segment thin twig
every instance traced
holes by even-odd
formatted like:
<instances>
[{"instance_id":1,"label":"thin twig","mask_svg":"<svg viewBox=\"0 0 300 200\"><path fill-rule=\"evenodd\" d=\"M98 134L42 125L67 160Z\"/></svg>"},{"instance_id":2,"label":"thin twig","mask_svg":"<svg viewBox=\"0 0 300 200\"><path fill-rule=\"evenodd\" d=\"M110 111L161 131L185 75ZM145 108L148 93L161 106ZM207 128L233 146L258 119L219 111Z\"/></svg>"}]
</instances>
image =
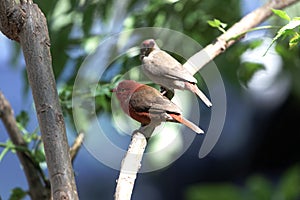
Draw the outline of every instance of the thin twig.
<instances>
[{"instance_id":1,"label":"thin twig","mask_svg":"<svg viewBox=\"0 0 300 200\"><path fill-rule=\"evenodd\" d=\"M79 133L75 140L73 144L70 148L70 153L71 161L73 162L76 157L79 150L83 142L84 138L84 133L80 132L82 133Z\"/></svg>"},{"instance_id":2,"label":"thin twig","mask_svg":"<svg viewBox=\"0 0 300 200\"><path fill-rule=\"evenodd\" d=\"M12 142L16 148L22 148L22 151L17 151L17 155L23 167L24 172L29 186L29 193L32 199L36 200L43 199L50 199L50 189L49 185L47 186L41 173L41 169L31 160L31 156L29 155L27 145L20 132L17 125L14 115L13 111L10 104L0 91L0 116Z\"/></svg>"}]
</instances>

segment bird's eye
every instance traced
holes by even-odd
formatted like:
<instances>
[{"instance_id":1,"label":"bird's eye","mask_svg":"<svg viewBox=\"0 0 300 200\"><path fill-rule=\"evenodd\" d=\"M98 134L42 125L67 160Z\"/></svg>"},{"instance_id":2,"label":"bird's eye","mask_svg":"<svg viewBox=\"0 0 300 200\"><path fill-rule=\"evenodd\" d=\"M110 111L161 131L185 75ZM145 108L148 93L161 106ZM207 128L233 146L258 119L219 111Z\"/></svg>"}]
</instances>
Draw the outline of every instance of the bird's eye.
<instances>
[{"instance_id":1,"label":"bird's eye","mask_svg":"<svg viewBox=\"0 0 300 200\"><path fill-rule=\"evenodd\" d=\"M149 48L154 47L154 42L152 41L150 41L148 46Z\"/></svg>"},{"instance_id":2,"label":"bird's eye","mask_svg":"<svg viewBox=\"0 0 300 200\"><path fill-rule=\"evenodd\" d=\"M119 91L120 93L121 91L121 93L126 91L126 89L125 88L121 88Z\"/></svg>"}]
</instances>

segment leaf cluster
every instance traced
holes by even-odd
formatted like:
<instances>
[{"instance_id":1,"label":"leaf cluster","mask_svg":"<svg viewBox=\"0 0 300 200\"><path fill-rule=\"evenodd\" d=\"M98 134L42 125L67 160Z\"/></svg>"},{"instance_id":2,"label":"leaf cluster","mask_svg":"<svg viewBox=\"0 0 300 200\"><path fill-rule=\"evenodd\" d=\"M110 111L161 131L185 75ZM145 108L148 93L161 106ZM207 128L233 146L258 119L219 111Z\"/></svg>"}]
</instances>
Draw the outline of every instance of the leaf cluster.
<instances>
[{"instance_id":1,"label":"leaf cluster","mask_svg":"<svg viewBox=\"0 0 300 200\"><path fill-rule=\"evenodd\" d=\"M289 43L289 47L292 48L296 47L299 44L300 40L300 34L299 36L300 30L300 17L297 17L291 18L285 11L281 10L272 9L273 13L275 14L286 21L287 21L287 24L280 28L276 35L273 39L272 42L266 52L267 52L272 45L280 38L285 38L290 37Z\"/></svg>"}]
</instances>

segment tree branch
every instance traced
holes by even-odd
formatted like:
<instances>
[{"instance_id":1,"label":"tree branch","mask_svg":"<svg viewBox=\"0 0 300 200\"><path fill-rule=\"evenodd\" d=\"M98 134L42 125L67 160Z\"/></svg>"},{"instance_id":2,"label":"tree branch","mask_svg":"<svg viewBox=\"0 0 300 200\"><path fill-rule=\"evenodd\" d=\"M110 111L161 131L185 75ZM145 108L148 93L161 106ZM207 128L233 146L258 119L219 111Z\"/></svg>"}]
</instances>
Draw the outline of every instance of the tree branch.
<instances>
[{"instance_id":1,"label":"tree branch","mask_svg":"<svg viewBox=\"0 0 300 200\"><path fill-rule=\"evenodd\" d=\"M156 126L154 125L149 125L145 127L142 127L134 132L128 149L124 158L121 164L121 168L118 180L117 179L117 184L115 194L115 200L130 200L131 198L135 180L137 176L137 172L138 172L141 166L141 162L145 149L147 145L147 138L149 138L153 132Z\"/></svg>"},{"instance_id":2,"label":"tree branch","mask_svg":"<svg viewBox=\"0 0 300 200\"><path fill-rule=\"evenodd\" d=\"M20 21L18 16L15 14L20 12L15 12L20 8L16 5L15 1L7 0L2 0L0 4L0 28L1 32L9 38L18 42L19 42L19 32L20 28L19 28L23 22L24 21Z\"/></svg>"},{"instance_id":3,"label":"tree branch","mask_svg":"<svg viewBox=\"0 0 300 200\"><path fill-rule=\"evenodd\" d=\"M300 0L270 0L269 2L246 15L240 21L236 23L223 34L216 39L216 42L208 45L203 49L197 53L192 56L184 65L184 67L188 68L191 73L194 74L198 72L202 68L216 57L222 53L229 47L239 40L234 39L237 35L242 35L251 29L259 25L260 24L273 14L272 9L282 9L295 3ZM195 66L191 66L190 63L194 63L198 65ZM240 39L242 38L237 38Z\"/></svg>"},{"instance_id":4,"label":"tree branch","mask_svg":"<svg viewBox=\"0 0 300 200\"><path fill-rule=\"evenodd\" d=\"M26 176L27 182L29 186L29 194L31 199L35 200L50 199L50 186L43 184L43 178L38 165L37 167L32 160L30 155L25 151L17 151L16 153L23 167L24 172ZM27 145L22 136L17 126L16 120L15 120L13 111L10 104L6 99L0 91L0 116L6 129L13 144L19 147L24 147L24 149L27 149Z\"/></svg>"},{"instance_id":5,"label":"tree branch","mask_svg":"<svg viewBox=\"0 0 300 200\"><path fill-rule=\"evenodd\" d=\"M22 6L22 8L26 13L26 21L22 30L20 33L20 41L25 58L29 82L32 89L35 105L45 150L46 158L50 177L53 199L78 199L72 166L69 152L69 148L66 135L66 131L63 116L59 102L55 81L52 69L52 64L50 52L50 40L48 34L46 19L36 4L31 4L27 3Z\"/></svg>"},{"instance_id":6,"label":"tree branch","mask_svg":"<svg viewBox=\"0 0 300 200\"><path fill-rule=\"evenodd\" d=\"M73 162L83 142L84 138L84 133L80 132L82 133L79 133L70 149L70 153L71 161Z\"/></svg>"},{"instance_id":7,"label":"tree branch","mask_svg":"<svg viewBox=\"0 0 300 200\"><path fill-rule=\"evenodd\" d=\"M300 0L272 0L245 16L238 22L233 25L227 32L218 37L215 42L207 46L203 49L191 57L184 65L192 74L194 74L236 42L239 40L233 40L237 35L242 35L248 31L252 28L258 25L264 21L273 14L272 13L271 8L278 9L282 9L295 3ZM130 200L136 177L136 175L141 166L140 165L144 151L146 147L147 143L144 136L139 132L134 132L132 138L131 142L128 150L122 162L121 167L119 178L117 182L115 197L115 200ZM132 165L129 172L127 167ZM196 66L190 64L192 63L197 64ZM154 128L150 131L153 132Z\"/></svg>"},{"instance_id":8,"label":"tree branch","mask_svg":"<svg viewBox=\"0 0 300 200\"><path fill-rule=\"evenodd\" d=\"M22 4L17 4L12 0L2 0L0 6L0 15L1 22L0 29L10 38L20 42L24 54L30 87L31 86L38 119L43 141L51 185L52 199L69 199L76 200L78 197L69 151L64 120L58 98L55 81L52 69L52 62L50 52L50 41L48 33L47 23L45 17L37 5L32 3L32 0L20 1Z\"/></svg>"}]
</instances>

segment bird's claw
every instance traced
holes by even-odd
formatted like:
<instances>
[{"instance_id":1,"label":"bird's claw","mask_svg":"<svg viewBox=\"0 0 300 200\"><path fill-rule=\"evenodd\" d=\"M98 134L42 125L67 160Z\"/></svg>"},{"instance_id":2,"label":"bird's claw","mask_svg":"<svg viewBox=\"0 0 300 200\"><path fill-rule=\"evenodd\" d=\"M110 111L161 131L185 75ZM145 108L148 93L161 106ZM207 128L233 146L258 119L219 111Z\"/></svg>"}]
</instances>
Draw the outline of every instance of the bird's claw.
<instances>
[{"instance_id":1,"label":"bird's claw","mask_svg":"<svg viewBox=\"0 0 300 200\"><path fill-rule=\"evenodd\" d=\"M161 86L160 91L161 95L167 97L170 101L174 96L174 90L170 90L166 88L162 87Z\"/></svg>"}]
</instances>

